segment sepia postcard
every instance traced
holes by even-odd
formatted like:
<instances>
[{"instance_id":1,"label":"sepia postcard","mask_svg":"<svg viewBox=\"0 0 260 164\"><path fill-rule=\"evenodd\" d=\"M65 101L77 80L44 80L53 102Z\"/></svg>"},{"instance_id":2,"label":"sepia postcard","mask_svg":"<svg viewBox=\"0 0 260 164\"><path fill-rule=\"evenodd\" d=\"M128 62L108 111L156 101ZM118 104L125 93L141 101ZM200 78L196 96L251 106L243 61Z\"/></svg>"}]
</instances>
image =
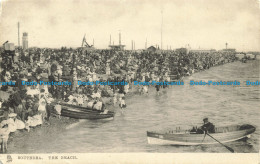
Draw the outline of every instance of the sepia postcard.
<instances>
[{"instance_id":1,"label":"sepia postcard","mask_svg":"<svg viewBox=\"0 0 260 164\"><path fill-rule=\"evenodd\" d=\"M54 0L0 0L0 164L13 163L83 163L127 163L179 163L220 164L224 163L259 164L260 116L260 0L254 0Z\"/></svg>"}]
</instances>

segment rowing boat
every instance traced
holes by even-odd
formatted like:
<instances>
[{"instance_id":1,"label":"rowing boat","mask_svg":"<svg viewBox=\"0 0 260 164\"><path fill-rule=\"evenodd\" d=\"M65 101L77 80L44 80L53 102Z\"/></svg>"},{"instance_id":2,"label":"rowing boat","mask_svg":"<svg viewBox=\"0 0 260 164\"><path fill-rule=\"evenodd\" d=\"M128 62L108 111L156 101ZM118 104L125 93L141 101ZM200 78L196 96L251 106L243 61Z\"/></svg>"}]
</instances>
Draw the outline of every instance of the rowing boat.
<instances>
[{"instance_id":1,"label":"rowing boat","mask_svg":"<svg viewBox=\"0 0 260 164\"><path fill-rule=\"evenodd\" d=\"M108 111L107 113L99 112L101 113L91 112L86 112L78 110L78 111L68 109L64 108L63 108L61 112L61 116L70 117L70 118L83 119L97 120L98 119L113 119L114 115L114 112Z\"/></svg>"},{"instance_id":2,"label":"rowing boat","mask_svg":"<svg viewBox=\"0 0 260 164\"><path fill-rule=\"evenodd\" d=\"M114 112L110 111L95 110L90 108L83 107L69 104L61 103L62 108L61 112L61 116L73 118L80 119L88 119L92 120L103 119L113 119L114 117ZM53 114L57 114L56 110L54 108L54 104L52 104L51 113Z\"/></svg>"},{"instance_id":3,"label":"rowing boat","mask_svg":"<svg viewBox=\"0 0 260 164\"><path fill-rule=\"evenodd\" d=\"M147 136L148 142L149 144L166 145L196 145L211 144L215 144L219 142L217 142L211 138L204 134L199 134L195 132L191 132L191 130L182 130L176 129L178 130L174 130L166 132L157 132L147 131ZM219 141L223 143L231 142L234 141L249 137L254 132L256 128L254 126L247 124L243 124L245 125L235 125L215 128L215 133L209 133L210 135Z\"/></svg>"}]
</instances>

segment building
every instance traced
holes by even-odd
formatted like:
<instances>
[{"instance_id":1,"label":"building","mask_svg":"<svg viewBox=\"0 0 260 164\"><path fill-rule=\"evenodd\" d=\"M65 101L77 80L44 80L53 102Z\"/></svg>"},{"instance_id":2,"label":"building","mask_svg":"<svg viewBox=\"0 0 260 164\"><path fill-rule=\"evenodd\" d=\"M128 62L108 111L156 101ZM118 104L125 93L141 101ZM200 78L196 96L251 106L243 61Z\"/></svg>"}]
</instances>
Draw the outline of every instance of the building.
<instances>
[{"instance_id":1,"label":"building","mask_svg":"<svg viewBox=\"0 0 260 164\"><path fill-rule=\"evenodd\" d=\"M177 48L175 51L182 54L187 54L188 52L187 48Z\"/></svg>"},{"instance_id":2,"label":"building","mask_svg":"<svg viewBox=\"0 0 260 164\"><path fill-rule=\"evenodd\" d=\"M222 52L231 52L235 53L236 51L236 49L227 48L225 49L219 50Z\"/></svg>"},{"instance_id":3,"label":"building","mask_svg":"<svg viewBox=\"0 0 260 164\"><path fill-rule=\"evenodd\" d=\"M5 51L15 51L15 47L14 43L5 43L4 46Z\"/></svg>"},{"instance_id":4,"label":"building","mask_svg":"<svg viewBox=\"0 0 260 164\"><path fill-rule=\"evenodd\" d=\"M124 50L125 45L109 45L109 46L112 50L121 51L119 50Z\"/></svg>"},{"instance_id":5,"label":"building","mask_svg":"<svg viewBox=\"0 0 260 164\"><path fill-rule=\"evenodd\" d=\"M157 49L155 48L157 47L151 46L147 48L147 51L150 52L156 52Z\"/></svg>"},{"instance_id":6,"label":"building","mask_svg":"<svg viewBox=\"0 0 260 164\"><path fill-rule=\"evenodd\" d=\"M22 46L24 50L28 49L28 33L24 32L23 34L22 41Z\"/></svg>"},{"instance_id":7,"label":"building","mask_svg":"<svg viewBox=\"0 0 260 164\"><path fill-rule=\"evenodd\" d=\"M216 50L214 49L195 49L197 50L194 49L189 51L189 52L198 53L209 53L216 52Z\"/></svg>"}]
</instances>

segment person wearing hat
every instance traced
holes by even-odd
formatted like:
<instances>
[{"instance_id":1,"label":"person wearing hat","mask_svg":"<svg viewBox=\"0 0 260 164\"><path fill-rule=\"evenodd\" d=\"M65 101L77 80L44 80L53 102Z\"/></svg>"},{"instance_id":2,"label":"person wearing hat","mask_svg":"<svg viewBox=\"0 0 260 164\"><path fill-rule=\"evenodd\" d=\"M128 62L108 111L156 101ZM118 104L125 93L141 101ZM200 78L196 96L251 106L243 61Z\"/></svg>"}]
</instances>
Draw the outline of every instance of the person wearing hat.
<instances>
[{"instance_id":1,"label":"person wearing hat","mask_svg":"<svg viewBox=\"0 0 260 164\"><path fill-rule=\"evenodd\" d=\"M208 121L208 118L204 118L203 121L204 123L201 127L202 130L206 132L213 133L215 133L215 127L212 123Z\"/></svg>"}]
</instances>

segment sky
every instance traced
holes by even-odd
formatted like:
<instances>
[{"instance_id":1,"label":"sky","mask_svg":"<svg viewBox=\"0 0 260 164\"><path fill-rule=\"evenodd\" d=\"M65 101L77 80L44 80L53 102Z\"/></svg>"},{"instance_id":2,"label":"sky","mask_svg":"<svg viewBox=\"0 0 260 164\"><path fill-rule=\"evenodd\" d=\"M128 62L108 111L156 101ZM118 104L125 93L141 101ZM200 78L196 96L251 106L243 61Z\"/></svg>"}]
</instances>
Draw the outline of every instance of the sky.
<instances>
[{"instance_id":1,"label":"sky","mask_svg":"<svg viewBox=\"0 0 260 164\"><path fill-rule=\"evenodd\" d=\"M161 46L161 29L162 31L162 49L185 47L188 43L192 49L221 49L225 48L225 43L228 43L228 48L235 48L240 51L260 51L260 0L1 0L0 15L0 44L4 43L7 40L18 45L18 37L17 22L20 22L20 38L22 43L22 32L28 32L28 37L29 47L42 47L59 48L63 46L70 47L80 47L84 34L86 34L86 39L89 44L93 44L93 38L95 47L101 49L108 48L110 37L112 37L112 43L118 44L119 40L119 31L121 31L122 39L122 44L126 45L126 49L131 49L131 41L134 40L136 49L141 49L145 48L145 42L147 38L147 46L156 45Z\"/></svg>"}]
</instances>

